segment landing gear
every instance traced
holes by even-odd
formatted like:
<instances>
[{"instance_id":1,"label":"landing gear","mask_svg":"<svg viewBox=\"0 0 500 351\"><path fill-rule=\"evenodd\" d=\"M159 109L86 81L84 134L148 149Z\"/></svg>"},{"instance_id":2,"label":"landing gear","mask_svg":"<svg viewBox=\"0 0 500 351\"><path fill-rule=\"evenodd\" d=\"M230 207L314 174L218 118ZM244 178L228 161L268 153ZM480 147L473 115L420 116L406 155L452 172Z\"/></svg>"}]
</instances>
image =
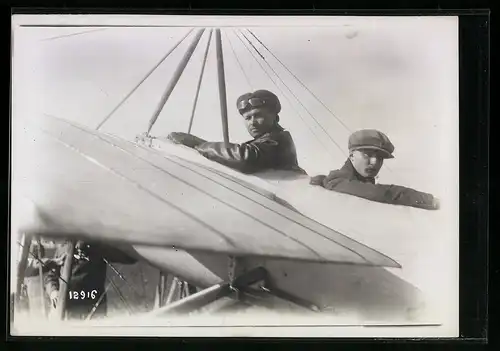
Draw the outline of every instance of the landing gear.
<instances>
[{"instance_id":1,"label":"landing gear","mask_svg":"<svg viewBox=\"0 0 500 351\"><path fill-rule=\"evenodd\" d=\"M217 284L155 310L149 313L152 316L161 316L172 313L187 313L196 311L205 307L223 298L230 298L242 304L272 308L273 304L270 298L277 298L291 302L295 305L316 312L321 311L318 307L311 303L288 293L272 285L267 270L262 267L257 267L247 272L243 273L224 283Z\"/></svg>"}]
</instances>

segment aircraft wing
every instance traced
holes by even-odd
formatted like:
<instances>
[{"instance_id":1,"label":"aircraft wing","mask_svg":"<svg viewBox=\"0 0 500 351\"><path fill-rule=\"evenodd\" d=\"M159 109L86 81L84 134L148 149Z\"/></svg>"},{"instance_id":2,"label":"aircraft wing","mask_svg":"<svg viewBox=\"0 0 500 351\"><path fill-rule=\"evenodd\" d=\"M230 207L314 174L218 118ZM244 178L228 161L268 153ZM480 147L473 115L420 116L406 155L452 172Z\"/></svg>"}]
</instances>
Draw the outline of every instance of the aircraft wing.
<instances>
[{"instance_id":1,"label":"aircraft wing","mask_svg":"<svg viewBox=\"0 0 500 351\"><path fill-rule=\"evenodd\" d=\"M256 256L309 261L399 267L394 260L335 231L265 196L266 192L259 192L232 179L206 169L198 168L180 158L168 157L157 151L50 116L42 116L35 119L16 136L13 163L13 181L16 185L13 200L18 196L25 196L33 205L37 217L21 219L21 231L48 236L74 237L220 253L237 256Z\"/></svg>"}]
</instances>

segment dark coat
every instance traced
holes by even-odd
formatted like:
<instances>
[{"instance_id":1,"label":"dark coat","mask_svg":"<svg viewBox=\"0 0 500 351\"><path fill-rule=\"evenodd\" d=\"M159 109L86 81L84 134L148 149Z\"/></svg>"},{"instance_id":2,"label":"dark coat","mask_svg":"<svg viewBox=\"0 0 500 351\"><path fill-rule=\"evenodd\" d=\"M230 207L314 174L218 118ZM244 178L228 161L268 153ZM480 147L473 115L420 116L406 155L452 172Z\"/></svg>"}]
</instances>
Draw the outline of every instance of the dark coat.
<instances>
[{"instance_id":1,"label":"dark coat","mask_svg":"<svg viewBox=\"0 0 500 351\"><path fill-rule=\"evenodd\" d=\"M338 170L331 171L328 176L317 176L311 178L311 184L316 185L321 185L326 189L355 196L369 200L383 203L408 206L431 210L436 209L433 195L402 186L375 184L375 179L362 177L355 169L350 161L351 160L347 160L342 168Z\"/></svg>"},{"instance_id":2,"label":"dark coat","mask_svg":"<svg viewBox=\"0 0 500 351\"><path fill-rule=\"evenodd\" d=\"M105 315L107 311L107 304L105 292L105 287L107 267L107 263L104 261L131 264L137 261L121 251L110 247L99 244L94 244L80 243L81 251L85 257L76 258L77 249L73 258L72 269L68 286L68 294L75 293L84 294L85 297L72 298L68 295L66 303L68 318L85 318L90 312L103 293L104 295L98 307L95 312L95 315ZM48 294L55 290L59 290L59 279L62 267L50 270L45 276L44 283ZM54 257L59 257L67 252L69 241L58 246ZM95 295L91 296L93 291L95 291Z\"/></svg>"},{"instance_id":3,"label":"dark coat","mask_svg":"<svg viewBox=\"0 0 500 351\"><path fill-rule=\"evenodd\" d=\"M283 170L290 170L305 174L305 171L300 168L298 164L295 146L291 134L278 125L274 130L250 141L240 144L230 144L226 147L223 142L206 142L196 147L200 154L209 159L244 173L253 173L270 169Z\"/></svg>"}]
</instances>

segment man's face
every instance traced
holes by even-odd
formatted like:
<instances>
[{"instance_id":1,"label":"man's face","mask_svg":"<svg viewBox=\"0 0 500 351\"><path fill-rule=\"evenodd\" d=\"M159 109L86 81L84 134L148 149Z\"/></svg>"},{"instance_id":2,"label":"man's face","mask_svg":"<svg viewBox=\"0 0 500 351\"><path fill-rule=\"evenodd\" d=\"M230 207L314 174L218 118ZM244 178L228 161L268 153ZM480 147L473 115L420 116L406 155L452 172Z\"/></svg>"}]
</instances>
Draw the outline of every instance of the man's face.
<instances>
[{"instance_id":1,"label":"man's face","mask_svg":"<svg viewBox=\"0 0 500 351\"><path fill-rule=\"evenodd\" d=\"M368 149L362 149L358 150L354 150L351 154L350 159L353 166L360 175L366 178L372 178L376 176L379 172L383 164L385 156L384 153L378 150Z\"/></svg>"},{"instance_id":2,"label":"man's face","mask_svg":"<svg viewBox=\"0 0 500 351\"><path fill-rule=\"evenodd\" d=\"M252 137L256 138L272 130L275 124L276 120L276 114L266 109L262 108L254 108L251 110L247 111L242 114L244 118L247 129L249 133Z\"/></svg>"}]
</instances>

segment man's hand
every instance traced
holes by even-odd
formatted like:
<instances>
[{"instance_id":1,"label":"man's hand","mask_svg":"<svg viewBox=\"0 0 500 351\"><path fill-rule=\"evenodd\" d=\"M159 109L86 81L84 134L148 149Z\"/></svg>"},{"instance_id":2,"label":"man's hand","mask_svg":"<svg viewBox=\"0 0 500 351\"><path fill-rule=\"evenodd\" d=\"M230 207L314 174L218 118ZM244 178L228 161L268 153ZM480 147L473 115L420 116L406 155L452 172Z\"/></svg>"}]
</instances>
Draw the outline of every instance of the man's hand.
<instances>
[{"instance_id":1,"label":"man's hand","mask_svg":"<svg viewBox=\"0 0 500 351\"><path fill-rule=\"evenodd\" d=\"M310 184L312 185L323 186L323 182L326 177L325 175L318 175L310 178Z\"/></svg>"},{"instance_id":2,"label":"man's hand","mask_svg":"<svg viewBox=\"0 0 500 351\"><path fill-rule=\"evenodd\" d=\"M440 200L438 198L434 197L432 203L433 210L434 209L439 210L440 208Z\"/></svg>"},{"instance_id":3,"label":"man's hand","mask_svg":"<svg viewBox=\"0 0 500 351\"><path fill-rule=\"evenodd\" d=\"M191 148L195 148L195 147L200 145L206 141L193 135L187 133L179 132L173 132L168 135L167 139L168 139L177 144L181 144Z\"/></svg>"}]
</instances>

